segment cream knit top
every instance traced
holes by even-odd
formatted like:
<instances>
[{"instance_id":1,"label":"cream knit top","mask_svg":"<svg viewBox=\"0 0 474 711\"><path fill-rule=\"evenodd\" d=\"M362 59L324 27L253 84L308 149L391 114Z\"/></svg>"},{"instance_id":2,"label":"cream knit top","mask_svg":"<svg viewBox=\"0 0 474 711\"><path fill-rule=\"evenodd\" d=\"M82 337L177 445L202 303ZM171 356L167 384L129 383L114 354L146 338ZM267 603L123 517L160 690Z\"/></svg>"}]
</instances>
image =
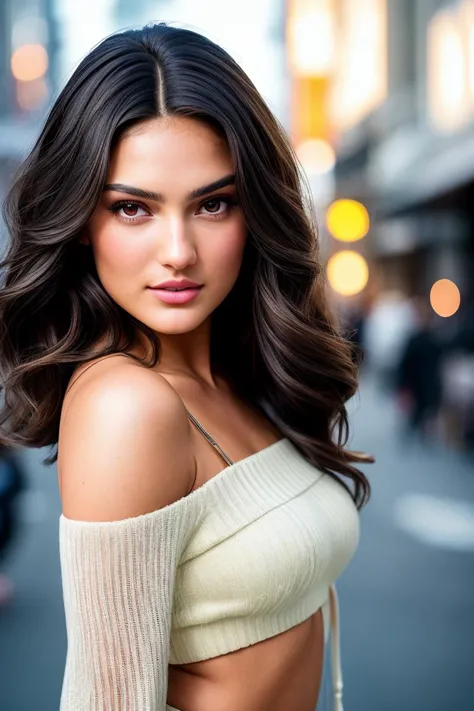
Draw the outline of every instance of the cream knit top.
<instances>
[{"instance_id":1,"label":"cream knit top","mask_svg":"<svg viewBox=\"0 0 474 711\"><path fill-rule=\"evenodd\" d=\"M192 493L161 509L132 518L111 522L83 522L60 517L60 557L68 644L60 711L169 711L173 707L167 705L168 664L188 663L211 658L257 643L298 625L322 607L326 638L331 627L335 710L342 711L342 687L338 643L338 608L333 583L353 556L359 539L359 516L353 501L342 485L313 467L287 438L227 467Z\"/></svg>"}]
</instances>

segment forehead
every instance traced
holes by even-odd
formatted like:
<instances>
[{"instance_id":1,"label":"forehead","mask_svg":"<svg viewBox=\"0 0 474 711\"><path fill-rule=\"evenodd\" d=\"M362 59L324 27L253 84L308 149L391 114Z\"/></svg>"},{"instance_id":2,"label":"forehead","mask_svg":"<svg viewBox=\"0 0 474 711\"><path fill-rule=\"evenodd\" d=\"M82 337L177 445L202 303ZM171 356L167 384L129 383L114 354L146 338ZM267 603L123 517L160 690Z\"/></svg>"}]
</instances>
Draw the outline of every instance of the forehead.
<instances>
[{"instance_id":1,"label":"forehead","mask_svg":"<svg viewBox=\"0 0 474 711\"><path fill-rule=\"evenodd\" d=\"M152 190L159 188L160 192L166 192L179 187L186 191L217 179L228 173L233 172L233 161L227 142L214 128L203 122L195 119L182 117L164 117L143 122L129 130L120 140L111 155L108 182L120 182Z\"/></svg>"}]
</instances>

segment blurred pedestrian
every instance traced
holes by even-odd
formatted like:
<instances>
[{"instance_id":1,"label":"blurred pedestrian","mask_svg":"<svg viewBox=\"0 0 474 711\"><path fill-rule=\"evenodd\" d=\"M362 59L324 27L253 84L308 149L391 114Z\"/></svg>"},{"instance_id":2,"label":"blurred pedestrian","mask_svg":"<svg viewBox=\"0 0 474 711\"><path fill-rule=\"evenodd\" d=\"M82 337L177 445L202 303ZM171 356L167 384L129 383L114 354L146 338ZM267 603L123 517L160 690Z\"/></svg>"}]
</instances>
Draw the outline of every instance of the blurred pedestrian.
<instances>
[{"instance_id":1,"label":"blurred pedestrian","mask_svg":"<svg viewBox=\"0 0 474 711\"><path fill-rule=\"evenodd\" d=\"M450 443L474 452L474 308L472 300L464 305L456 332L452 338L446 342L446 356L443 371L443 407L447 429L446 435Z\"/></svg>"},{"instance_id":2,"label":"blurred pedestrian","mask_svg":"<svg viewBox=\"0 0 474 711\"><path fill-rule=\"evenodd\" d=\"M366 347L366 325L377 298L379 286L377 279L373 280L362 293L348 308L344 320L347 337L353 347L353 360L361 370L363 365Z\"/></svg>"},{"instance_id":3,"label":"blurred pedestrian","mask_svg":"<svg viewBox=\"0 0 474 711\"><path fill-rule=\"evenodd\" d=\"M429 426L434 424L440 408L442 391L441 384L441 365L442 347L432 328L432 322L433 312L427 300L420 297L413 300L415 318L414 327L401 350L400 360L397 368L396 385L399 399L407 416L407 423L410 430L421 435L427 434Z\"/></svg>"},{"instance_id":4,"label":"blurred pedestrian","mask_svg":"<svg viewBox=\"0 0 474 711\"><path fill-rule=\"evenodd\" d=\"M382 291L375 300L365 319L363 336L367 365L374 374L381 388L392 393L396 385L397 369L403 347L415 326L415 315L412 300L405 294L398 290Z\"/></svg>"},{"instance_id":5,"label":"blurred pedestrian","mask_svg":"<svg viewBox=\"0 0 474 711\"><path fill-rule=\"evenodd\" d=\"M25 477L23 469L16 455L4 448L0 453L0 567L14 541L18 528L19 515L18 508L18 497L25 487ZM12 598L14 590L13 583L7 575L2 573L0 568L0 606Z\"/></svg>"}]
</instances>

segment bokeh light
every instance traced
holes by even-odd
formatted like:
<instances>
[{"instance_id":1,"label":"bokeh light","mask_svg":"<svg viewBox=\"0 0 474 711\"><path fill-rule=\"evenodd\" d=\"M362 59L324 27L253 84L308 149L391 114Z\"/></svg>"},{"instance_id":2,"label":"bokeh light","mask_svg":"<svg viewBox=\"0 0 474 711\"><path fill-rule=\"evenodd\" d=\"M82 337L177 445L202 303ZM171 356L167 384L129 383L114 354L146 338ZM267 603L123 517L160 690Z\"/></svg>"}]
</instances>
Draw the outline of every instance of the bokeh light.
<instances>
[{"instance_id":1,"label":"bokeh light","mask_svg":"<svg viewBox=\"0 0 474 711\"><path fill-rule=\"evenodd\" d=\"M335 152L332 146L327 141L320 139L310 139L303 142L297 147L296 151L298 158L306 171L315 174L323 174L329 172L334 168L336 160Z\"/></svg>"},{"instance_id":2,"label":"bokeh light","mask_svg":"<svg viewBox=\"0 0 474 711\"><path fill-rule=\"evenodd\" d=\"M368 232L370 225L370 220L368 212L364 205L356 200L340 199L332 203L328 208L326 215L326 222L327 228L334 238L344 242L350 242L362 239Z\"/></svg>"},{"instance_id":3,"label":"bokeh light","mask_svg":"<svg viewBox=\"0 0 474 711\"><path fill-rule=\"evenodd\" d=\"M46 74L48 67L48 55L45 47L40 44L25 44L20 47L12 54L11 61L11 70L14 77L20 81L32 81L41 78Z\"/></svg>"},{"instance_id":4,"label":"bokeh light","mask_svg":"<svg viewBox=\"0 0 474 711\"><path fill-rule=\"evenodd\" d=\"M451 316L456 313L459 308L461 300L460 292L456 284L452 281L448 279L441 279L434 283L430 292L430 302L435 313L442 317L446 318Z\"/></svg>"},{"instance_id":5,"label":"bokeh light","mask_svg":"<svg viewBox=\"0 0 474 711\"><path fill-rule=\"evenodd\" d=\"M363 256L354 251L348 250L344 250L336 253L329 258L327 265L327 277L332 288L338 293L344 296L351 296L359 293L366 287L369 277L369 268L367 263Z\"/></svg>"},{"instance_id":6,"label":"bokeh light","mask_svg":"<svg viewBox=\"0 0 474 711\"><path fill-rule=\"evenodd\" d=\"M18 82L16 88L16 93L18 104L22 109L29 111L33 111L42 106L48 95L48 87L43 77L35 80L24 82Z\"/></svg>"}]
</instances>

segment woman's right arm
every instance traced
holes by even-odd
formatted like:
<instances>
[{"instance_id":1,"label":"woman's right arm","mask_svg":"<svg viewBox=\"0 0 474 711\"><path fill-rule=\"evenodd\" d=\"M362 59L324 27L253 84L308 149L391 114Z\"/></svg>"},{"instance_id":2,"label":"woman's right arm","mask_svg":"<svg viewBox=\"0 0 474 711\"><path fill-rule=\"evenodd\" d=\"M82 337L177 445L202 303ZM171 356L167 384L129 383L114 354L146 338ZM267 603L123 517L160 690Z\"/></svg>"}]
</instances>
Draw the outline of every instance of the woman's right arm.
<instances>
[{"instance_id":1,"label":"woman's right arm","mask_svg":"<svg viewBox=\"0 0 474 711\"><path fill-rule=\"evenodd\" d=\"M84 380L71 397L61 423L58 460L63 511L60 521L60 555L68 645L60 711L166 711L171 614L175 573L192 518L185 499L177 505L172 504L186 495L193 477L193 460L186 412L180 398L159 376L138 366L120 364Z\"/></svg>"}]
</instances>

